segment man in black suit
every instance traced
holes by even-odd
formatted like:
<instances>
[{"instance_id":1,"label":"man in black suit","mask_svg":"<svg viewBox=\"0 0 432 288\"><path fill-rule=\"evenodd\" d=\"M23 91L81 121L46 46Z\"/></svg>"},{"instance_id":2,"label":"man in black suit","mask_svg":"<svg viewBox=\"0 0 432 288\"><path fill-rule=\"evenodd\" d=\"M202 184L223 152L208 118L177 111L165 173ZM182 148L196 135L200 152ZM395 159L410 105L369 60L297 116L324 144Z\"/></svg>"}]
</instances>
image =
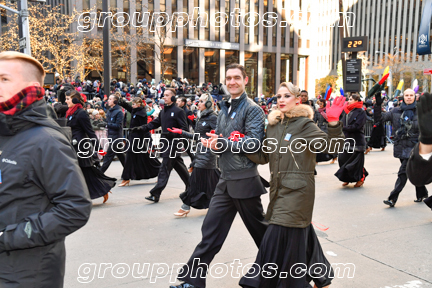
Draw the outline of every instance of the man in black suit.
<instances>
[{"instance_id":1,"label":"man in black suit","mask_svg":"<svg viewBox=\"0 0 432 288\"><path fill-rule=\"evenodd\" d=\"M144 130L144 132L162 127L161 144L162 156L163 160L159 171L157 184L150 192L151 195L144 198L155 203L159 201L161 194L168 182L171 171L175 169L186 186L186 190L189 184L189 174L181 156L181 152L178 146L180 136L167 130L168 128L177 127L183 130L188 130L188 126L184 110L176 106L175 99L176 91L172 88L166 88L163 98L165 102L164 109L160 112L159 116L149 123L143 126L137 126L131 130Z\"/></svg>"},{"instance_id":2,"label":"man in black suit","mask_svg":"<svg viewBox=\"0 0 432 288\"><path fill-rule=\"evenodd\" d=\"M210 263L221 248L227 236L235 217L238 211L245 225L256 244L258 248L268 226L265 220L260 196L266 192L259 175L256 164L247 158L246 153L253 153L260 146L264 136L264 126L265 116L263 110L248 97L245 91L245 87L248 82L244 66L237 64L232 64L227 67L226 76L226 85L232 98L221 102L221 110L218 115L217 127L215 134L207 133L210 139L201 139L204 146L210 148L215 153L220 155L219 165L221 170L221 175L202 226L202 239L179 275L178 279L186 282L170 288L201 288L205 287L206 274ZM233 131L237 131L245 135L240 142L228 140Z\"/></svg>"}]
</instances>

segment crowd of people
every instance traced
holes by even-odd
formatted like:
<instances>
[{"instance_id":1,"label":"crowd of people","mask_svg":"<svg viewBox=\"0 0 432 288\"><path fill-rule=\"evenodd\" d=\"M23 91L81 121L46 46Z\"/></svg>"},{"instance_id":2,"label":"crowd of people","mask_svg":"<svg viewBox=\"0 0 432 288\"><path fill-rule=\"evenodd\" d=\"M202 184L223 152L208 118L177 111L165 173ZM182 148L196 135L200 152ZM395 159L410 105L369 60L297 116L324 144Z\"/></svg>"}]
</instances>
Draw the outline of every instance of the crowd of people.
<instances>
[{"instance_id":1,"label":"crowd of people","mask_svg":"<svg viewBox=\"0 0 432 288\"><path fill-rule=\"evenodd\" d=\"M42 287L63 287L65 256L64 238L84 225L90 217L91 199L103 197L105 201L118 180L104 175L116 156L123 167L121 187L128 186L132 180L157 178L157 182L145 199L154 203L159 202L173 169L178 173L185 186L180 208L174 215L185 218L192 208L208 210L202 225L202 239L177 277L182 283L171 288L202 288L206 286L206 276L209 265L224 243L235 217L238 213L259 250L254 265L239 282L240 287L310 287L312 281L315 288L329 287L333 278L333 271L323 252L312 224L315 194L315 168L318 162L331 161L340 165L334 175L346 186L353 182L355 188L363 187L367 175L365 156L372 148L385 148L386 134L383 124L390 121L394 131L394 155L401 163L395 187L384 203L394 208L399 195L409 178L416 187L416 202L423 202L432 209L432 200L424 186L432 181L432 94L416 95L413 89L406 89L401 97L394 100L385 99L381 91L374 94L374 99L363 101L357 92L327 100L320 97L311 100L307 92L291 83L280 83L276 95L251 99L244 90L249 81L245 68L238 64L227 65L225 83L228 94L221 97L222 86L204 85L200 87L188 86L187 79L174 79L168 86L160 82L156 87L144 80L133 86L112 80L107 94L99 81L64 80L46 90L42 89L45 73L43 66L34 58L18 52L1 52L0 59L0 212L5 217L0 217L0 287L28 287L37 283ZM299 262L309 268L319 264L323 273L316 274L317 269L307 269L307 274L293 275L291 268ZM268 163L271 177L268 182L259 175L257 165ZM367 119L375 121L371 137L366 141L364 127ZM273 276L267 277L257 272L270 263ZM261 144L267 139L279 139L274 150ZM270 201L265 214L261 199L268 189ZM301 140L309 148L301 151L290 144ZM160 129L158 150L153 143L152 133ZM182 152L192 159L188 168L183 160ZM88 100L89 93L100 95ZM126 139L131 145L124 152ZM192 144L198 146L192 153Z\"/></svg>"}]
</instances>

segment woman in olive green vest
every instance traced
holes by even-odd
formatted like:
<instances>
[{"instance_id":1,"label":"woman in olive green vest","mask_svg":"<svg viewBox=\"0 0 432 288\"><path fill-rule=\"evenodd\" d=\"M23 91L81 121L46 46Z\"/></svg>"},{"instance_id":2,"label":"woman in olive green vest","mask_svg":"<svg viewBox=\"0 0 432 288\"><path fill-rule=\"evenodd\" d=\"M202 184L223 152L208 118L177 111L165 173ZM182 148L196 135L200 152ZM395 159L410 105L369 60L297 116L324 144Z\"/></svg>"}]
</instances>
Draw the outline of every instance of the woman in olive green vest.
<instances>
[{"instance_id":1,"label":"woman in olive green vest","mask_svg":"<svg viewBox=\"0 0 432 288\"><path fill-rule=\"evenodd\" d=\"M255 162L261 164L269 163L271 175L270 186L270 201L266 215L269 225L260 247L255 263L257 269L251 269L240 281L241 287L304 288L312 279L318 288L329 287L333 274L330 264L325 257L317 237L311 223L315 194L315 184L314 173L316 152L333 153L338 144L343 147L344 136L339 119L345 104L345 97L340 97L335 99L332 106L327 103L328 133L324 132L316 126L312 119L314 115L310 106L301 104L300 95L300 89L291 83L283 82L276 93L278 109L271 112L268 118L269 122L263 146L258 152L248 157Z\"/></svg>"}]
</instances>

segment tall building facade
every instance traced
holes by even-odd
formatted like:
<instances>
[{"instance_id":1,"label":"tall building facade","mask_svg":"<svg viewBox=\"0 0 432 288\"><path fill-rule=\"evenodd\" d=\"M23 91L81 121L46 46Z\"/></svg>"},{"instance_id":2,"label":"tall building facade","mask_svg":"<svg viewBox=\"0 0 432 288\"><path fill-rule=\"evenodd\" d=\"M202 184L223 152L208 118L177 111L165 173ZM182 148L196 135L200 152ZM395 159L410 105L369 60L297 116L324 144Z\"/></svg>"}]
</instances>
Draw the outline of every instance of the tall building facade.
<instances>
[{"instance_id":1,"label":"tall building facade","mask_svg":"<svg viewBox=\"0 0 432 288\"><path fill-rule=\"evenodd\" d=\"M423 68L432 68L431 55L417 56L417 47L418 32L422 13L426 1L418 0L343 0L343 11L351 13L348 17L355 15L355 19L349 18L349 24L345 23L348 32L344 37L368 36L370 41L367 45L368 51L364 54L368 61L367 70L367 78L378 79L388 64L393 72L392 78L397 82L401 79L405 80L405 89L411 86L411 82L415 79L419 79L420 89L431 90L431 81L430 76L423 76ZM320 0L316 3L318 10L317 16L318 22L317 28L318 32L316 57L318 65L317 70L317 79L328 75L337 75L337 63L341 60L340 31L338 26L339 20L339 0ZM365 89L374 83L366 82ZM389 88L395 90L394 83Z\"/></svg>"},{"instance_id":2,"label":"tall building facade","mask_svg":"<svg viewBox=\"0 0 432 288\"><path fill-rule=\"evenodd\" d=\"M172 68L165 69L164 78L169 80L173 78L187 78L189 82L200 85L209 82L216 84L224 81L226 66L232 63L239 63L245 66L249 80L247 91L253 98L262 94L266 96L274 95L279 84L284 81L290 81L298 85L303 89L314 89L315 82L309 68L312 34L308 32L310 25L312 0L214 0L138 0L134 1L118 0L110 0L110 10L127 12L131 16L136 12L149 13L165 12L169 15L178 12L185 12L191 18L187 25L178 28L167 36L163 47L164 59L170 63ZM145 78L158 83L162 76L162 64L156 59L151 63L145 60L131 61L130 70L125 68L127 61L119 61L111 58L112 67L112 78L123 80L129 79L133 82ZM103 2L95 0L71 0L71 7L79 11L86 11L94 7L101 11ZM137 54L153 56L160 47L146 51L139 51L137 46L131 53L132 60ZM95 28L89 32L81 33L81 37L102 37L102 28ZM274 12L278 20L273 27L265 27L270 25L271 17L264 17L264 14ZM225 25L216 25L214 15L218 15L227 21ZM259 19L250 19L251 24L247 25L249 18L240 15L259 15ZM119 29L117 33L134 33L133 29ZM97 79L98 74L94 72L89 75ZM206 22L192 21L207 18ZM226 18L219 15L231 15Z\"/></svg>"}]
</instances>

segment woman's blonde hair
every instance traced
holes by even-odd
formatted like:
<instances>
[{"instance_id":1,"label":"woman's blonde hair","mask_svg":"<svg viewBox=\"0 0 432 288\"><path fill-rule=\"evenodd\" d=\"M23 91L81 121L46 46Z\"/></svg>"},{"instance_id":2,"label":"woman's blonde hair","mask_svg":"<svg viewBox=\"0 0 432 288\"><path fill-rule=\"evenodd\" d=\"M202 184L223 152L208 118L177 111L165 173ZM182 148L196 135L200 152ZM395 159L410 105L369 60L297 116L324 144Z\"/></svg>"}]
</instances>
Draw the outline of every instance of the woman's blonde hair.
<instances>
[{"instance_id":1,"label":"woman's blonde hair","mask_svg":"<svg viewBox=\"0 0 432 288\"><path fill-rule=\"evenodd\" d=\"M201 95L200 98L201 99L202 97L202 100L206 102L209 101L212 103L212 107L211 105L210 109L214 109L214 101L212 96L208 93L205 93ZM207 110L207 107L206 108Z\"/></svg>"},{"instance_id":2,"label":"woman's blonde hair","mask_svg":"<svg viewBox=\"0 0 432 288\"><path fill-rule=\"evenodd\" d=\"M282 87L284 87L288 89L290 93L294 95L295 97L299 97L301 92L301 89L297 86L290 82L282 82L279 86L278 90Z\"/></svg>"},{"instance_id":3,"label":"woman's blonde hair","mask_svg":"<svg viewBox=\"0 0 432 288\"><path fill-rule=\"evenodd\" d=\"M132 102L138 104L139 106L143 106L143 101L140 97L137 97L133 98Z\"/></svg>"}]
</instances>

